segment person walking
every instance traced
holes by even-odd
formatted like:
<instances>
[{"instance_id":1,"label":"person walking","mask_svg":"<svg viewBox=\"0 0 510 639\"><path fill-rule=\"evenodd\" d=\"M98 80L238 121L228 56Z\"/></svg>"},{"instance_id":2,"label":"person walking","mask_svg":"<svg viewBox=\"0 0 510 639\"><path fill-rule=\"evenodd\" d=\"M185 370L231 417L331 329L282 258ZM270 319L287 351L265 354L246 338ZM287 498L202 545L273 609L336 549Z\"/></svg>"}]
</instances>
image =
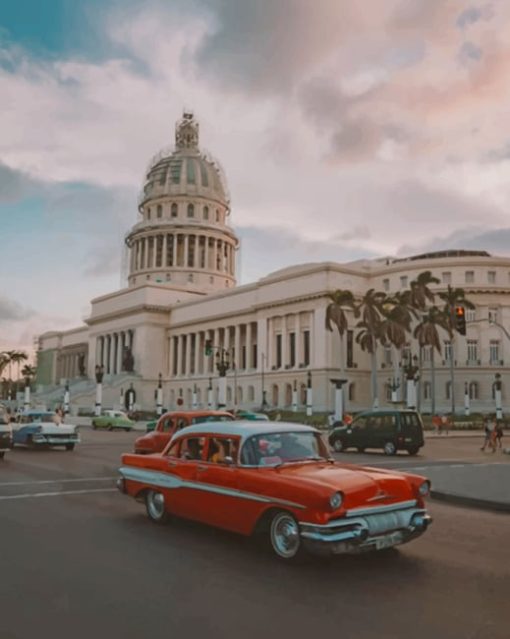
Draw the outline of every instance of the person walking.
<instances>
[{"instance_id":1,"label":"person walking","mask_svg":"<svg viewBox=\"0 0 510 639\"><path fill-rule=\"evenodd\" d=\"M495 430L496 449L497 448L502 449L503 425L503 424L501 420L497 420Z\"/></svg>"},{"instance_id":2,"label":"person walking","mask_svg":"<svg viewBox=\"0 0 510 639\"><path fill-rule=\"evenodd\" d=\"M485 452L486 447L490 444L491 436L491 421L489 415L484 421L484 441L482 446L480 450Z\"/></svg>"}]
</instances>

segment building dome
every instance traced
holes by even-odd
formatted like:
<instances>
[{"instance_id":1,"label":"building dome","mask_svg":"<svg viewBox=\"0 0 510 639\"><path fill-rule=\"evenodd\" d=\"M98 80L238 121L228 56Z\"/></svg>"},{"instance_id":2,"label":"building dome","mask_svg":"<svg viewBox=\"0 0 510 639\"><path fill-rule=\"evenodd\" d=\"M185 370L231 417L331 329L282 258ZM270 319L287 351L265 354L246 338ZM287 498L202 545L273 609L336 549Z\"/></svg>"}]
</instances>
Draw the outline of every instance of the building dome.
<instances>
[{"instance_id":1,"label":"building dome","mask_svg":"<svg viewBox=\"0 0 510 639\"><path fill-rule=\"evenodd\" d=\"M160 151L150 162L139 201L139 212L143 219L126 236L126 244L131 250L129 281L131 286L151 281L162 282L173 288L185 289L191 292L207 293L235 285L235 252L239 244L237 237L227 222L230 214L230 201L223 171L217 161L199 148L199 125L191 112L184 112L182 119L176 123L174 148Z\"/></svg>"}]
</instances>

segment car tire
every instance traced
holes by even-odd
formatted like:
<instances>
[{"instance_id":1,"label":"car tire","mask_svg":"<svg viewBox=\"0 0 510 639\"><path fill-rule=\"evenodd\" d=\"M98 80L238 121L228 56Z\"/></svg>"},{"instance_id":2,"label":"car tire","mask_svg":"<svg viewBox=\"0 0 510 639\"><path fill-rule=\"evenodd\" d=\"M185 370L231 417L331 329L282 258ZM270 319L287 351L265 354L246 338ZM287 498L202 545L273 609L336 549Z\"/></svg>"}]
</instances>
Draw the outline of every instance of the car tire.
<instances>
[{"instance_id":1,"label":"car tire","mask_svg":"<svg viewBox=\"0 0 510 639\"><path fill-rule=\"evenodd\" d=\"M298 523L292 514L286 511L279 511L272 517L269 528L269 540L270 546L274 554L280 559L287 561L296 560L302 553L302 546Z\"/></svg>"},{"instance_id":2,"label":"car tire","mask_svg":"<svg viewBox=\"0 0 510 639\"><path fill-rule=\"evenodd\" d=\"M365 448L363 447L358 447L357 449L358 453L363 454L365 452Z\"/></svg>"},{"instance_id":3,"label":"car tire","mask_svg":"<svg viewBox=\"0 0 510 639\"><path fill-rule=\"evenodd\" d=\"M131 428L129 427L127 427L125 428L124 429L125 432L130 432L131 430Z\"/></svg>"},{"instance_id":4,"label":"car tire","mask_svg":"<svg viewBox=\"0 0 510 639\"><path fill-rule=\"evenodd\" d=\"M69 443L65 445L66 452L67 451L73 451L75 447L75 444L73 443Z\"/></svg>"},{"instance_id":5,"label":"car tire","mask_svg":"<svg viewBox=\"0 0 510 639\"><path fill-rule=\"evenodd\" d=\"M413 446L415 447L409 447L407 450L408 454L412 456L416 455L419 451L419 447L417 446Z\"/></svg>"},{"instance_id":6,"label":"car tire","mask_svg":"<svg viewBox=\"0 0 510 639\"><path fill-rule=\"evenodd\" d=\"M332 446L335 452L343 452L345 449L343 442L341 439L335 439L332 444Z\"/></svg>"},{"instance_id":7,"label":"car tire","mask_svg":"<svg viewBox=\"0 0 510 639\"><path fill-rule=\"evenodd\" d=\"M0 451L0 459L3 459L5 455L5 451Z\"/></svg>"},{"instance_id":8,"label":"car tire","mask_svg":"<svg viewBox=\"0 0 510 639\"><path fill-rule=\"evenodd\" d=\"M395 455L396 453L396 448L395 444L391 441L387 441L384 445L383 449L385 454L389 456Z\"/></svg>"},{"instance_id":9,"label":"car tire","mask_svg":"<svg viewBox=\"0 0 510 639\"><path fill-rule=\"evenodd\" d=\"M164 495L158 491L148 490L145 494L145 500L147 515L154 523L163 524L169 520L169 515L165 508Z\"/></svg>"}]
</instances>

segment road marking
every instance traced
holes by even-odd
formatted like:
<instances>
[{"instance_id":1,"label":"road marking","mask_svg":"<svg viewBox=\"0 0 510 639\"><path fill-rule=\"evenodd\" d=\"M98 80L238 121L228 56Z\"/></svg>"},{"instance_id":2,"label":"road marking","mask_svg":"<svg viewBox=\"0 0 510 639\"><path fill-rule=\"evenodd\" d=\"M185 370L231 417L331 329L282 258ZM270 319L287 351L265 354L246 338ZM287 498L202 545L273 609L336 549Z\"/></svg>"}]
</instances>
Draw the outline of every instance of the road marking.
<instances>
[{"instance_id":1,"label":"road marking","mask_svg":"<svg viewBox=\"0 0 510 639\"><path fill-rule=\"evenodd\" d=\"M5 486L12 486L35 485L41 484L64 483L68 483L100 481L112 481L116 479L116 477L93 477L89 478L79 478L65 479L43 480L39 480L19 482L0 482L0 487Z\"/></svg>"},{"instance_id":2,"label":"road marking","mask_svg":"<svg viewBox=\"0 0 510 639\"><path fill-rule=\"evenodd\" d=\"M104 488L100 489L81 490L67 491L53 492L39 493L23 494L4 496L0 496L0 501L5 500L10 500L32 498L50 497L54 496L73 495L107 492L117 492L117 488Z\"/></svg>"}]
</instances>

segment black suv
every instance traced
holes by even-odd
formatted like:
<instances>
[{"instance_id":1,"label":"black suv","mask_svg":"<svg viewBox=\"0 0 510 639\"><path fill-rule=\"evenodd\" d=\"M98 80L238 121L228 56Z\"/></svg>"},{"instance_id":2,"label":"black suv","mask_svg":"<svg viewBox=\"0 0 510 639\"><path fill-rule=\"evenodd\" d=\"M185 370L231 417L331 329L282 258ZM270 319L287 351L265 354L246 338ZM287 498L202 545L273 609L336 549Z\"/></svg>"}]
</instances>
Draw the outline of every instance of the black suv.
<instances>
[{"instance_id":1,"label":"black suv","mask_svg":"<svg viewBox=\"0 0 510 639\"><path fill-rule=\"evenodd\" d=\"M410 455L415 455L424 444L422 418L416 411L408 410L374 410L359 413L350 425L341 425L335 426L329 435L329 443L336 452L342 452L350 448L355 448L362 453L366 448L376 448L383 449L386 455L393 455L399 450L406 450Z\"/></svg>"}]
</instances>

